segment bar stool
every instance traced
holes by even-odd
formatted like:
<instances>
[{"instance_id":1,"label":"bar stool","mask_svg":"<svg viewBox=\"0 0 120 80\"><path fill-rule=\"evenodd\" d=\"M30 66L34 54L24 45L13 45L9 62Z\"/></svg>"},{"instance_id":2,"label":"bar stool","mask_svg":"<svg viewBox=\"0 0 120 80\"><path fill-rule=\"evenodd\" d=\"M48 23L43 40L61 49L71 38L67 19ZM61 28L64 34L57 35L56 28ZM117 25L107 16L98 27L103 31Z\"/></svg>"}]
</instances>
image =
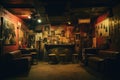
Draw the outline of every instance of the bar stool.
<instances>
[{"instance_id":1,"label":"bar stool","mask_svg":"<svg viewBox=\"0 0 120 80\"><path fill-rule=\"evenodd\" d=\"M38 56L37 52L31 52L32 56L32 64L38 64Z\"/></svg>"},{"instance_id":2,"label":"bar stool","mask_svg":"<svg viewBox=\"0 0 120 80\"><path fill-rule=\"evenodd\" d=\"M59 59L60 63L62 63L63 64L67 62L67 55L64 53L60 53L59 55Z\"/></svg>"},{"instance_id":3,"label":"bar stool","mask_svg":"<svg viewBox=\"0 0 120 80\"><path fill-rule=\"evenodd\" d=\"M79 54L78 53L74 53L73 55L72 53L72 62L74 63L78 63L79 59Z\"/></svg>"},{"instance_id":4,"label":"bar stool","mask_svg":"<svg viewBox=\"0 0 120 80\"><path fill-rule=\"evenodd\" d=\"M69 51L69 49L60 49L61 54L60 52L59 55L59 57L60 63L64 63L62 64L67 63Z\"/></svg>"},{"instance_id":5,"label":"bar stool","mask_svg":"<svg viewBox=\"0 0 120 80\"><path fill-rule=\"evenodd\" d=\"M48 59L49 59L48 63L53 64L59 63L58 62L58 57L57 52L58 54L57 49L51 49L49 54L48 55Z\"/></svg>"},{"instance_id":6,"label":"bar stool","mask_svg":"<svg viewBox=\"0 0 120 80\"><path fill-rule=\"evenodd\" d=\"M37 49L33 48L30 48L30 53L32 56L32 64L38 64L38 54Z\"/></svg>"},{"instance_id":7,"label":"bar stool","mask_svg":"<svg viewBox=\"0 0 120 80\"><path fill-rule=\"evenodd\" d=\"M48 54L49 59L48 63L53 64L57 63L57 55L53 53L49 53L51 54Z\"/></svg>"}]
</instances>

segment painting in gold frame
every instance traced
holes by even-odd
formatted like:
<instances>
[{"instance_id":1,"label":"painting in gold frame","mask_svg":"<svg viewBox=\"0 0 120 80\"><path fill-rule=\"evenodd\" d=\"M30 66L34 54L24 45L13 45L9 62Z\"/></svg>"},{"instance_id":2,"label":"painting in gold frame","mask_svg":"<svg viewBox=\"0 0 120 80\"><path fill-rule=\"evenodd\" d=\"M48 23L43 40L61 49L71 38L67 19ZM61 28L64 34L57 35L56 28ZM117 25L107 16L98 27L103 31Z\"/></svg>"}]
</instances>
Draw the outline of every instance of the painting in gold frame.
<instances>
[{"instance_id":1,"label":"painting in gold frame","mask_svg":"<svg viewBox=\"0 0 120 80\"><path fill-rule=\"evenodd\" d=\"M15 45L16 43L16 37L15 28L14 24L8 21L9 20L4 20L3 23L3 34L4 38L3 36L4 45Z\"/></svg>"}]
</instances>

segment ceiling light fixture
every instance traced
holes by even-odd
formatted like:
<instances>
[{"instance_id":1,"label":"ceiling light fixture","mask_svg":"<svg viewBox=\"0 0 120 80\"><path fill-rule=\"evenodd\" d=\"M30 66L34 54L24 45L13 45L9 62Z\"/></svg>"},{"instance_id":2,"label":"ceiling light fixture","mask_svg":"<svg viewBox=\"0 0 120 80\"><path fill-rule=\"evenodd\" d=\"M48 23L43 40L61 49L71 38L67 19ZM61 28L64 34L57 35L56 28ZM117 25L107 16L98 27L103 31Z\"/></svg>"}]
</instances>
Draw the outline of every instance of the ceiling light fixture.
<instances>
[{"instance_id":1,"label":"ceiling light fixture","mask_svg":"<svg viewBox=\"0 0 120 80\"><path fill-rule=\"evenodd\" d=\"M43 21L40 19L38 19L37 22L40 23Z\"/></svg>"},{"instance_id":2,"label":"ceiling light fixture","mask_svg":"<svg viewBox=\"0 0 120 80\"><path fill-rule=\"evenodd\" d=\"M70 21L67 22L70 26L71 22Z\"/></svg>"}]
</instances>

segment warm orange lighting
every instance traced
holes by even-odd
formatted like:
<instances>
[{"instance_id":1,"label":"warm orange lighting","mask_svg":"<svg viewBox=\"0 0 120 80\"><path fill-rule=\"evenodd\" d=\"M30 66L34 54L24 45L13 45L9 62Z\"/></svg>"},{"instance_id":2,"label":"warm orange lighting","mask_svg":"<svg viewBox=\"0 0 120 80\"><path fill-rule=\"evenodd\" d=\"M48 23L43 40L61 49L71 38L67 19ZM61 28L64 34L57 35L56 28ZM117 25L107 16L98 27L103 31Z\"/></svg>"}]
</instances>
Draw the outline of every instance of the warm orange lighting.
<instances>
[{"instance_id":1,"label":"warm orange lighting","mask_svg":"<svg viewBox=\"0 0 120 80\"><path fill-rule=\"evenodd\" d=\"M79 19L78 21L79 25L81 23L90 23L90 19Z\"/></svg>"},{"instance_id":2,"label":"warm orange lighting","mask_svg":"<svg viewBox=\"0 0 120 80\"><path fill-rule=\"evenodd\" d=\"M27 19L28 17L28 15L16 15L19 17L23 19Z\"/></svg>"},{"instance_id":3,"label":"warm orange lighting","mask_svg":"<svg viewBox=\"0 0 120 80\"><path fill-rule=\"evenodd\" d=\"M31 16L28 16L29 19L31 19Z\"/></svg>"}]
</instances>

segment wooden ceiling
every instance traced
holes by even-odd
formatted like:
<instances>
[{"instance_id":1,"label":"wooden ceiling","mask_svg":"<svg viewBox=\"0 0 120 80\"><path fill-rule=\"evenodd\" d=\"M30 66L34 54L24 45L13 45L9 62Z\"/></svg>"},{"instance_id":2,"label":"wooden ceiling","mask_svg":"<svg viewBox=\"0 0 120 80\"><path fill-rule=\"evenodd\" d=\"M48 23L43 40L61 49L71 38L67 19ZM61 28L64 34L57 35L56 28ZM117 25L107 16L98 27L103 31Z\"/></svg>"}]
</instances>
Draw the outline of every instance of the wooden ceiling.
<instances>
[{"instance_id":1,"label":"wooden ceiling","mask_svg":"<svg viewBox=\"0 0 120 80\"><path fill-rule=\"evenodd\" d=\"M29 22L28 16L31 15L35 15L39 14L44 20L45 22L46 20L49 21L51 23L61 23L67 20L62 20L64 19L69 19L67 18L71 19L78 18L76 19L81 18L87 18L96 17L104 13L114 6L118 4L119 2L119 0L0 0L0 4L12 13L17 16L24 20L26 23L30 23Z\"/></svg>"}]
</instances>

